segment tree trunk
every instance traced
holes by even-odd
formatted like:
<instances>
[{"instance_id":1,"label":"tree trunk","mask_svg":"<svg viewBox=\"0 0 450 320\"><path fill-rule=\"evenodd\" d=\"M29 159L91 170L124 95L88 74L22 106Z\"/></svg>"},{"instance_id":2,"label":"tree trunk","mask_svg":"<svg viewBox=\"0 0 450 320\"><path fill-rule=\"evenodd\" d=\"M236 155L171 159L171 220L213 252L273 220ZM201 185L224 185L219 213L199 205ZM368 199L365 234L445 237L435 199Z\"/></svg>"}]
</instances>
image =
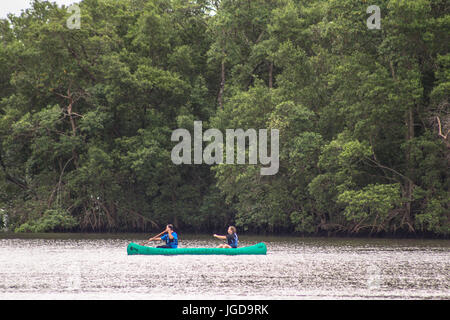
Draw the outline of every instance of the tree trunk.
<instances>
[{"instance_id":1,"label":"tree trunk","mask_svg":"<svg viewBox=\"0 0 450 320\"><path fill-rule=\"evenodd\" d=\"M408 225L410 231L414 231L411 222L411 208L412 196L414 184L410 177L412 177L413 169L411 161L411 147L407 146L405 155L406 167L403 190L403 196L406 200L404 207L405 213L402 220L402 224L405 223ZM405 125L406 129L405 140L408 142L414 138L414 120L413 109L411 105L406 111L405 116ZM392 77L396 83L397 79L394 67L391 60L389 63Z\"/></svg>"},{"instance_id":2,"label":"tree trunk","mask_svg":"<svg viewBox=\"0 0 450 320\"><path fill-rule=\"evenodd\" d=\"M222 60L221 67L221 79L220 88L218 96L218 100L219 108L222 109L223 109L223 97L225 82L225 62L226 61Z\"/></svg>"},{"instance_id":3,"label":"tree trunk","mask_svg":"<svg viewBox=\"0 0 450 320\"><path fill-rule=\"evenodd\" d=\"M405 180L405 186L404 186L406 202L405 205L405 213L404 220L407 224L410 230L410 231L414 231L411 222L411 207L413 188L414 186L412 180L408 177L412 177L413 170L411 156L411 148L409 145L406 149L406 156L405 154L406 162L406 176L409 178ZM410 106L407 111L405 117L406 133L406 137L405 137L408 142L414 138L414 119L413 110Z\"/></svg>"},{"instance_id":4,"label":"tree trunk","mask_svg":"<svg viewBox=\"0 0 450 320\"><path fill-rule=\"evenodd\" d=\"M269 88L273 88L273 63L272 60L269 64Z\"/></svg>"},{"instance_id":5,"label":"tree trunk","mask_svg":"<svg viewBox=\"0 0 450 320\"><path fill-rule=\"evenodd\" d=\"M76 136L76 132L77 130L75 121L74 116L75 115L80 116L76 113L72 112L72 108L74 103L78 100L78 98L74 98L74 94L70 92L72 91L69 89L71 88L71 84L70 82L68 90L67 88L67 94L65 95L55 92L55 94L63 98L68 100L68 104L66 108L69 119L71 126L72 132L72 136L74 137ZM78 155L74 147L72 150L72 156L74 160L74 164L77 169L78 167Z\"/></svg>"},{"instance_id":6,"label":"tree trunk","mask_svg":"<svg viewBox=\"0 0 450 320\"><path fill-rule=\"evenodd\" d=\"M71 95L70 98L70 102L67 108L67 110L69 117L72 129L72 134L75 138L76 134L76 126L75 121L72 114L72 107L73 101ZM77 169L78 167L78 155L74 147L72 150L72 157L74 160L74 164Z\"/></svg>"}]
</instances>

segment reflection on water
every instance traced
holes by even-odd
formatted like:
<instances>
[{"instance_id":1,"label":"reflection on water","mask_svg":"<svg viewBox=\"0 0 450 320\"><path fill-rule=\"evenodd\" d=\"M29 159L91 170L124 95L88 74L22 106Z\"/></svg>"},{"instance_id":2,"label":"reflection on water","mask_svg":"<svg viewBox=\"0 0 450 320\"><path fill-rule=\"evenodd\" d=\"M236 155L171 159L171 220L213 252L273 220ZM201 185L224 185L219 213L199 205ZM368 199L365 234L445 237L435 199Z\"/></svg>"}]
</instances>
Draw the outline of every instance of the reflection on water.
<instances>
[{"instance_id":1,"label":"reflection on water","mask_svg":"<svg viewBox=\"0 0 450 320\"><path fill-rule=\"evenodd\" d=\"M78 235L74 236L47 235L46 238L34 239L0 238L0 299L235 299L450 299L450 242L445 240L395 240L296 238L254 238L241 236L240 245L245 246L264 240L268 248L268 256L188 256L126 256L126 246L130 241L137 242L140 235L125 235L110 237ZM182 247L215 247L219 242L210 238L190 236L179 242Z\"/></svg>"}]
</instances>

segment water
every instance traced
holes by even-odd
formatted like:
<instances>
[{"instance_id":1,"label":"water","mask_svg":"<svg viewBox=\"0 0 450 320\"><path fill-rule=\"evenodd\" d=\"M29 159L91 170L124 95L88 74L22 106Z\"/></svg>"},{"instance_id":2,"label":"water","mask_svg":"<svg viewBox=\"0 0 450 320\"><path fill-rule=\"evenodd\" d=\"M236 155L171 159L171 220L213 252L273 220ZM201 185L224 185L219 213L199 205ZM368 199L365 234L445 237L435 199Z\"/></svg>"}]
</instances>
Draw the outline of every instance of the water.
<instances>
[{"instance_id":1,"label":"water","mask_svg":"<svg viewBox=\"0 0 450 320\"><path fill-rule=\"evenodd\" d=\"M43 238L14 238L10 236L0 240L0 299L184 299L188 300L205 299L430 299L450 299L450 241L440 240L327 239L323 238L256 238L240 236L240 246L246 246L263 240L267 245L269 253L265 256L189 256L127 256L126 247L130 241L137 242L143 240L142 235L118 235L114 236L82 235L47 235ZM179 245L185 247L213 247L221 242L210 237L185 236Z\"/></svg>"}]
</instances>

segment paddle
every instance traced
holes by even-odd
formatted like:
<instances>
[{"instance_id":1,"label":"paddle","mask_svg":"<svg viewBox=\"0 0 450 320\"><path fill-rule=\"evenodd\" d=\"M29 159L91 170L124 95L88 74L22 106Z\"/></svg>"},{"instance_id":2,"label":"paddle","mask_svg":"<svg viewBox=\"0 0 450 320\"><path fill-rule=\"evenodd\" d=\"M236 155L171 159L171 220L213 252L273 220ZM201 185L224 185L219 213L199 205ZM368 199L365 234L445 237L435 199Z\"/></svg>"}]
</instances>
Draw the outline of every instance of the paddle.
<instances>
[{"instance_id":1,"label":"paddle","mask_svg":"<svg viewBox=\"0 0 450 320\"><path fill-rule=\"evenodd\" d=\"M165 233L166 233L166 230L164 230L164 231L157 235L144 242L140 243L140 245L143 245L150 242L152 238L153 239L157 238L159 237Z\"/></svg>"}]
</instances>

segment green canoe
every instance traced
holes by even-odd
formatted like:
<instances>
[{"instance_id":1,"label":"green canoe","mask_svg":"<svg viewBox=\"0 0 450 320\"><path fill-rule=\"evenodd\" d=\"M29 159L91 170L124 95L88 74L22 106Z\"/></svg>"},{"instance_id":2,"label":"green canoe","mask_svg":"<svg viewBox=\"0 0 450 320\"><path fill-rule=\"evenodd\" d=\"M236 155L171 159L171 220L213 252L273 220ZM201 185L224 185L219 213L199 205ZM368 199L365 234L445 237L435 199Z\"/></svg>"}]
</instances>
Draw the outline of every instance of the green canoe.
<instances>
[{"instance_id":1,"label":"green canoe","mask_svg":"<svg viewBox=\"0 0 450 320\"><path fill-rule=\"evenodd\" d=\"M130 243L127 248L128 255L265 255L267 251L267 246L263 243L259 243L255 245L251 246L235 248L185 248L169 249L159 248L144 246L134 243Z\"/></svg>"}]
</instances>

